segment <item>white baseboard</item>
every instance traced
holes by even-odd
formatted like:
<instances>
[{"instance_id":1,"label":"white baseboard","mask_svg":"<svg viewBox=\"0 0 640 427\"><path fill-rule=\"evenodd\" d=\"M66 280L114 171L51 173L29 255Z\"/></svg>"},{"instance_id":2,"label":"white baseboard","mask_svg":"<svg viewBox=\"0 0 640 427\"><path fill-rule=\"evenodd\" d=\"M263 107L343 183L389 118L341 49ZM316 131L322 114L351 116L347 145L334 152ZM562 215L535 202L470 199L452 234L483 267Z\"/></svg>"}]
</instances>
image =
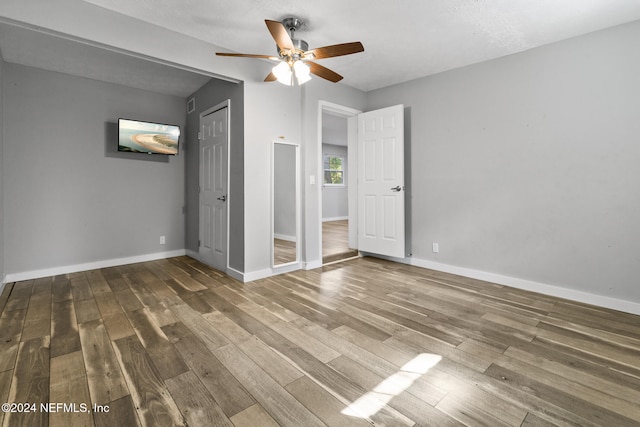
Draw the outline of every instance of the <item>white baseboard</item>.
<instances>
[{"instance_id":1,"label":"white baseboard","mask_svg":"<svg viewBox=\"0 0 640 427\"><path fill-rule=\"evenodd\" d=\"M244 273L230 267L228 267L226 273L228 275L233 278L242 282L244 282Z\"/></svg>"},{"instance_id":2,"label":"white baseboard","mask_svg":"<svg viewBox=\"0 0 640 427\"><path fill-rule=\"evenodd\" d=\"M286 235L274 233L274 238L286 241L295 242L297 240L295 235L291 236L292 235Z\"/></svg>"},{"instance_id":3,"label":"white baseboard","mask_svg":"<svg viewBox=\"0 0 640 427\"><path fill-rule=\"evenodd\" d=\"M184 249L171 251L155 253L137 256L105 260L87 263L63 266L37 270L15 273L6 274L6 282L13 282L36 279L39 278L72 273L110 267L130 264L168 258L187 255L187 251Z\"/></svg>"},{"instance_id":4,"label":"white baseboard","mask_svg":"<svg viewBox=\"0 0 640 427\"><path fill-rule=\"evenodd\" d=\"M322 222L326 222L342 220L348 220L348 216L339 216L341 217L336 217L324 218L323 217Z\"/></svg>"},{"instance_id":5,"label":"white baseboard","mask_svg":"<svg viewBox=\"0 0 640 427\"><path fill-rule=\"evenodd\" d=\"M271 268L267 268L269 269L266 269L243 273L243 275L242 279L237 279L244 282L248 282L268 277L273 276L274 274Z\"/></svg>"},{"instance_id":6,"label":"white baseboard","mask_svg":"<svg viewBox=\"0 0 640 427\"><path fill-rule=\"evenodd\" d=\"M0 294L4 286L7 282L6 278L6 274L3 274L1 279L0 282Z\"/></svg>"},{"instance_id":7,"label":"white baseboard","mask_svg":"<svg viewBox=\"0 0 640 427\"><path fill-rule=\"evenodd\" d=\"M318 259L320 260L315 260L302 263L302 268L305 270L310 270L322 267L323 263L322 259Z\"/></svg>"},{"instance_id":8,"label":"white baseboard","mask_svg":"<svg viewBox=\"0 0 640 427\"><path fill-rule=\"evenodd\" d=\"M611 309L633 314L640 315L640 303L613 298L558 286L541 283L493 273L445 264L417 258L398 258L379 256L372 254L366 254L393 261L444 272L525 290L593 305Z\"/></svg>"}]
</instances>

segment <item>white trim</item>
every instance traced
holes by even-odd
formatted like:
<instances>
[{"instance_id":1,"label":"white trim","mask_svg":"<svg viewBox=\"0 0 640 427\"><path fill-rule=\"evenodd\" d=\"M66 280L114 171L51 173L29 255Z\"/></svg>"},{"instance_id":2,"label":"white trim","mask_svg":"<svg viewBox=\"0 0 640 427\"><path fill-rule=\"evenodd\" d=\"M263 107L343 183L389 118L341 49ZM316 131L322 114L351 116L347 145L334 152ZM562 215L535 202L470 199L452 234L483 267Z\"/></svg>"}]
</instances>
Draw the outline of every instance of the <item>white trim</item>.
<instances>
[{"instance_id":1,"label":"white trim","mask_svg":"<svg viewBox=\"0 0 640 427\"><path fill-rule=\"evenodd\" d=\"M3 287L7 282L6 278L7 278L6 274L4 274L3 273L2 278L0 281L0 294L2 291Z\"/></svg>"},{"instance_id":2,"label":"white trim","mask_svg":"<svg viewBox=\"0 0 640 427\"><path fill-rule=\"evenodd\" d=\"M318 100L317 123L317 146L318 163L317 176L323 180L318 179L318 183L324 183L323 173L324 169L324 163L322 129L322 120L323 112L329 112L347 118L356 116L363 111L327 101L322 100ZM357 153L353 157L354 153L349 153L349 146L347 146L347 174L349 170L357 170ZM318 218L323 221L322 209L323 207L323 191L319 189L317 198L318 206ZM303 263L305 270L322 267L322 260ZM318 254L322 255L322 228L320 223L319 229L318 242ZM357 188L357 182L355 182L350 187L352 190ZM307 265L314 265L314 267L308 268ZM319 265L315 266L318 261Z\"/></svg>"},{"instance_id":3,"label":"white trim","mask_svg":"<svg viewBox=\"0 0 640 427\"><path fill-rule=\"evenodd\" d=\"M319 260L310 261L306 262L303 262L302 268L305 270L310 270L322 267L323 263L321 259Z\"/></svg>"},{"instance_id":4,"label":"white trim","mask_svg":"<svg viewBox=\"0 0 640 427\"><path fill-rule=\"evenodd\" d=\"M244 282L244 274L241 272L237 270L230 267L228 268L227 269L226 274L235 279L239 281Z\"/></svg>"},{"instance_id":5,"label":"white trim","mask_svg":"<svg viewBox=\"0 0 640 427\"><path fill-rule=\"evenodd\" d=\"M241 280L246 283L251 281L258 280L264 278L273 276L274 274L271 268L267 268L269 269L265 269L246 273L244 273L242 278Z\"/></svg>"},{"instance_id":6,"label":"white trim","mask_svg":"<svg viewBox=\"0 0 640 427\"><path fill-rule=\"evenodd\" d=\"M119 258L93 262L87 263L63 266L17 273L11 273L6 275L6 282L14 282L72 273L110 267L150 261L187 255L187 251L184 249L171 251L155 253L137 256L123 258Z\"/></svg>"},{"instance_id":7,"label":"white trim","mask_svg":"<svg viewBox=\"0 0 640 427\"><path fill-rule=\"evenodd\" d=\"M277 239L286 241L295 242L297 241L297 237L295 235L291 236L292 235L286 235L282 234L274 233L274 238Z\"/></svg>"},{"instance_id":8,"label":"white trim","mask_svg":"<svg viewBox=\"0 0 640 427\"><path fill-rule=\"evenodd\" d=\"M322 218L322 222L328 222L342 220L348 220L349 217L347 216L343 216L339 217L334 217L326 218Z\"/></svg>"},{"instance_id":9,"label":"white trim","mask_svg":"<svg viewBox=\"0 0 640 427\"><path fill-rule=\"evenodd\" d=\"M273 276L289 272L300 270L301 266L301 262L296 261L288 263L277 265L272 268L272 273L271 275Z\"/></svg>"},{"instance_id":10,"label":"white trim","mask_svg":"<svg viewBox=\"0 0 640 427\"><path fill-rule=\"evenodd\" d=\"M478 270L455 266L417 258L398 258L382 256L374 254L363 253L363 255L373 256L397 262L430 269L462 276L529 291L597 306L633 314L640 315L640 303L618 299L553 285Z\"/></svg>"}]
</instances>

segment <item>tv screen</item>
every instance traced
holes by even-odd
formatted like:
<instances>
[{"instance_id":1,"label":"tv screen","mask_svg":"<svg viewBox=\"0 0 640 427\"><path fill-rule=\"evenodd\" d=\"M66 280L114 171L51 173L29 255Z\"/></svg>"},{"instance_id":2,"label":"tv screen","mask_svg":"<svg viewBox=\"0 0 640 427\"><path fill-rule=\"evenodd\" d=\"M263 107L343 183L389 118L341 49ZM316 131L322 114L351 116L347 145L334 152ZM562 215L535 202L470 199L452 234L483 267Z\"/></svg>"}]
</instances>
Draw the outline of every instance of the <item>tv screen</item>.
<instances>
[{"instance_id":1,"label":"tv screen","mask_svg":"<svg viewBox=\"0 0 640 427\"><path fill-rule=\"evenodd\" d=\"M119 134L118 151L153 154L178 155L180 130L179 126L175 125L156 123L120 118L118 122L119 126Z\"/></svg>"}]
</instances>

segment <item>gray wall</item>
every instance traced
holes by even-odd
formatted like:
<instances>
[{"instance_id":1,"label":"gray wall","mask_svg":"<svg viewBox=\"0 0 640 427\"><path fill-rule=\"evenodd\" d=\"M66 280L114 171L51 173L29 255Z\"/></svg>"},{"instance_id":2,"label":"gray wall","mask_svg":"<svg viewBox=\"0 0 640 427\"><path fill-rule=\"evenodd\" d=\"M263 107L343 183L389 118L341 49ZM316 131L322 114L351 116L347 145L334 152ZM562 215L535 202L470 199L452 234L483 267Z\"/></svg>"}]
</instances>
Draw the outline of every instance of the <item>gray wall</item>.
<instances>
[{"instance_id":1,"label":"gray wall","mask_svg":"<svg viewBox=\"0 0 640 427\"><path fill-rule=\"evenodd\" d=\"M186 248L198 253L199 218L199 197L198 190L199 174L198 133L200 113L225 101L230 98L230 145L229 150L230 160L229 199L229 266L241 272L244 271L244 153L244 103L243 84L238 84L216 79L212 79L195 93L187 99L195 98L196 110L187 115L186 188L187 202L186 219Z\"/></svg>"},{"instance_id":2,"label":"gray wall","mask_svg":"<svg viewBox=\"0 0 640 427\"><path fill-rule=\"evenodd\" d=\"M640 166L640 119L640 50L636 47L640 36L639 21L529 51L372 92L367 95L368 110L403 102L410 117L412 201L412 252L416 258L539 282L640 303L640 221ZM431 253L432 242L439 242L440 254Z\"/></svg>"},{"instance_id":3,"label":"gray wall","mask_svg":"<svg viewBox=\"0 0 640 427\"><path fill-rule=\"evenodd\" d=\"M7 274L183 249L185 244L183 207L185 202L184 151L177 157L155 156L117 152L117 118L124 117L178 124L184 128L185 99L7 63L4 75L5 123L4 132L5 232L5 248L12 248L4 255ZM160 235L166 235L166 245L159 245Z\"/></svg>"},{"instance_id":4,"label":"gray wall","mask_svg":"<svg viewBox=\"0 0 640 427\"><path fill-rule=\"evenodd\" d=\"M4 102L4 84L5 64L2 58L2 54L0 51L0 287L2 286L5 275L5 222L4 199L5 178L4 173L4 158L3 153L4 141L3 137L4 133L4 114L3 110Z\"/></svg>"},{"instance_id":5,"label":"gray wall","mask_svg":"<svg viewBox=\"0 0 640 427\"><path fill-rule=\"evenodd\" d=\"M345 186L341 187L323 186L322 203L322 214L323 220L348 217L347 170L347 147L336 145L322 143L322 150L323 156L327 154L343 156L345 161L344 166L344 172ZM344 139L346 143L347 136L345 133ZM323 176L319 178L323 181Z\"/></svg>"},{"instance_id":6,"label":"gray wall","mask_svg":"<svg viewBox=\"0 0 640 427\"><path fill-rule=\"evenodd\" d=\"M274 207L273 211L274 235L293 239L296 235L296 147L292 145L282 144L274 144L273 173L273 187Z\"/></svg>"}]
</instances>

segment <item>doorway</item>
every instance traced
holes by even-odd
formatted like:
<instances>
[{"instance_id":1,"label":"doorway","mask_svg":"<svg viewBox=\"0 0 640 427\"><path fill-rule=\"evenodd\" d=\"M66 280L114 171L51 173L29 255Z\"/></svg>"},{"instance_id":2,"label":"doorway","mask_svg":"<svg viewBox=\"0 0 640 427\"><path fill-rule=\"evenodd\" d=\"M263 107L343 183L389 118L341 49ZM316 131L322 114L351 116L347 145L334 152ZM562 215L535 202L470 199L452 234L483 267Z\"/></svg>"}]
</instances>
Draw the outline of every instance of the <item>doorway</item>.
<instances>
[{"instance_id":1,"label":"doorway","mask_svg":"<svg viewBox=\"0 0 640 427\"><path fill-rule=\"evenodd\" d=\"M350 179L355 184L355 173L356 163L355 154L349 147L349 118L357 116L360 111L328 102L320 101L319 116L319 155L321 163L320 180L321 189L320 194L321 247L322 263L326 264L358 256L357 244L350 234L356 235L356 223L354 219L354 207L358 205L353 192L354 187L350 189Z\"/></svg>"}]
</instances>

